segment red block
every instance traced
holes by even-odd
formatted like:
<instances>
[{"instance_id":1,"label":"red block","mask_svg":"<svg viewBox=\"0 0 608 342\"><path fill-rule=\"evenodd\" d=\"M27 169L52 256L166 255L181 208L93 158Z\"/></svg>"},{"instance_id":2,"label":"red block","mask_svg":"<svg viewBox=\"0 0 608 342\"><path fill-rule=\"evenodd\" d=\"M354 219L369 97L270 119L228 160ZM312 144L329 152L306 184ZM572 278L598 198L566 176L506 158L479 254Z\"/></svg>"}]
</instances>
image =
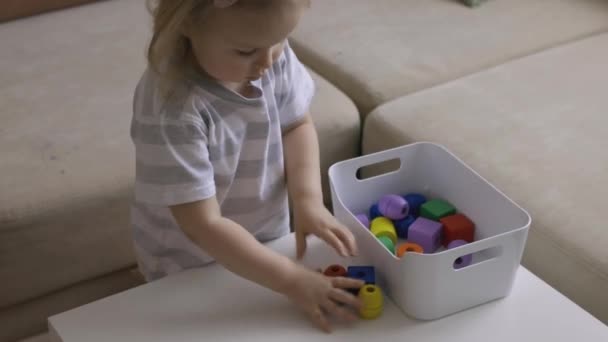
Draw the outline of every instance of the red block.
<instances>
[{"instance_id":1,"label":"red block","mask_svg":"<svg viewBox=\"0 0 608 342\"><path fill-rule=\"evenodd\" d=\"M347 273L347 269L340 265L334 264L335 265L331 265L325 269L324 274L325 275L331 277L346 277Z\"/></svg>"},{"instance_id":2,"label":"red block","mask_svg":"<svg viewBox=\"0 0 608 342\"><path fill-rule=\"evenodd\" d=\"M475 224L467 217L462 214L454 214L440 219L440 221L443 225L443 239L442 244L446 247L451 242L455 240L464 240L470 243L474 241Z\"/></svg>"}]
</instances>

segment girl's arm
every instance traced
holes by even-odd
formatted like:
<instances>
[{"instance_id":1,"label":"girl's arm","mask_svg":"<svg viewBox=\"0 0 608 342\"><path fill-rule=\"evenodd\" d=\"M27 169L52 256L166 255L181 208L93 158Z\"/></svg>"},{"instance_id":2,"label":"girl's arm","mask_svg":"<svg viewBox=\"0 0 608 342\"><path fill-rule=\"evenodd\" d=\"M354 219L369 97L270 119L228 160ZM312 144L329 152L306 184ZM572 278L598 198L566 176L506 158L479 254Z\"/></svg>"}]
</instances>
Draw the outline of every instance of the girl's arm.
<instances>
[{"instance_id":1,"label":"girl's arm","mask_svg":"<svg viewBox=\"0 0 608 342\"><path fill-rule=\"evenodd\" d=\"M358 309L362 303L356 297L341 289L358 288L364 284L361 280L338 277L327 278L321 274L298 265L290 259L271 250L259 242L241 226L230 220L221 216L219 206L215 197L209 199L171 207L172 214L187 236L229 270L238 275L270 289L283 294L305 311L318 326L325 331L330 332L330 325L324 313L330 313L346 320L356 319L352 312L338 303L342 303Z\"/></svg>"},{"instance_id":2,"label":"girl's arm","mask_svg":"<svg viewBox=\"0 0 608 342\"><path fill-rule=\"evenodd\" d=\"M283 140L288 188L290 197L300 203L308 202L323 203L323 197L321 184L319 148L317 133L309 113L307 113L303 119L293 126L289 128L284 134Z\"/></svg>"},{"instance_id":3,"label":"girl's arm","mask_svg":"<svg viewBox=\"0 0 608 342\"><path fill-rule=\"evenodd\" d=\"M209 199L186 204L182 204L171 207L171 211L177 222L188 237L230 271L277 292L284 293L296 268L296 264L285 256L279 254L261 244L244 228L233 221L221 216L219 205L215 197Z\"/></svg>"},{"instance_id":4,"label":"girl's arm","mask_svg":"<svg viewBox=\"0 0 608 342\"><path fill-rule=\"evenodd\" d=\"M307 113L302 121L284 133L283 141L286 166L286 172L289 195L292 200L296 230L297 256L302 257L306 249L306 235L311 234L318 236L334 248L341 256L355 255L357 251L355 240L351 232L339 223L323 205L323 197L321 185L318 137L311 116Z\"/></svg>"}]
</instances>

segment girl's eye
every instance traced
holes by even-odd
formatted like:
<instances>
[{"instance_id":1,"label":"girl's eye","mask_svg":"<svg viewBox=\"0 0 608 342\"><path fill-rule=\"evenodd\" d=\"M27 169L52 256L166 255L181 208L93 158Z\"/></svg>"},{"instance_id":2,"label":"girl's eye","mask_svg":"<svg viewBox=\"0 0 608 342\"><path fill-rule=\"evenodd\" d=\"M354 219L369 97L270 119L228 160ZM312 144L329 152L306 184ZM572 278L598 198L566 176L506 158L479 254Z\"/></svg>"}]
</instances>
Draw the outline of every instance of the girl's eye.
<instances>
[{"instance_id":1,"label":"girl's eye","mask_svg":"<svg viewBox=\"0 0 608 342\"><path fill-rule=\"evenodd\" d=\"M237 50L237 54L241 56L245 56L245 57L254 55L257 51L257 49L252 49L250 50Z\"/></svg>"}]
</instances>

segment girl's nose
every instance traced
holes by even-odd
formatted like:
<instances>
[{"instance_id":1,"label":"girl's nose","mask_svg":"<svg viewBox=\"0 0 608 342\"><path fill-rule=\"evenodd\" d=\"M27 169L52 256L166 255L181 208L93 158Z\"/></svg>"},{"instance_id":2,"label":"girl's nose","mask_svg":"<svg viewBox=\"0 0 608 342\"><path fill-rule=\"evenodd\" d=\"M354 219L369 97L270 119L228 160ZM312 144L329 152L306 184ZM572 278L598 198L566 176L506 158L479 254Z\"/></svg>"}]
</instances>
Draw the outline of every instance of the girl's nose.
<instances>
[{"instance_id":1,"label":"girl's nose","mask_svg":"<svg viewBox=\"0 0 608 342\"><path fill-rule=\"evenodd\" d=\"M257 60L255 64L258 69L265 70L271 67L273 62L272 51L271 49L267 49L261 54L260 55L259 59Z\"/></svg>"}]
</instances>

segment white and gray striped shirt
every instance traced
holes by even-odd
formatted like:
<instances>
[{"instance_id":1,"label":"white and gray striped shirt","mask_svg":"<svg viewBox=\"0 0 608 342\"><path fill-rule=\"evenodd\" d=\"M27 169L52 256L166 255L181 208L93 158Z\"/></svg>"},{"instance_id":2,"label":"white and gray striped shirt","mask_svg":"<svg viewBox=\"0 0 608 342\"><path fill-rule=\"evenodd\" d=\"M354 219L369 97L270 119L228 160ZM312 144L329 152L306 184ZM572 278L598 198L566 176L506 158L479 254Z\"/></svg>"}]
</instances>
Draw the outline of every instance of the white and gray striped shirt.
<instances>
[{"instance_id":1,"label":"white and gray striped shirt","mask_svg":"<svg viewBox=\"0 0 608 342\"><path fill-rule=\"evenodd\" d=\"M275 239L289 232L289 216L283 157L282 132L289 126L299 121L308 110L314 91L314 84L306 69L298 60L287 44L282 55L259 81L251 82L257 93L253 98L246 98L208 79L198 78L180 87L178 101L164 101L160 95L157 76L151 71L145 72L136 89L131 134L136 149L136 168L135 197L131 212L134 244L140 270L149 281L189 268L200 266L213 260L181 231L170 212L169 206L206 199L215 195L220 205L222 215L233 220L244 227L260 241Z\"/></svg>"}]
</instances>

